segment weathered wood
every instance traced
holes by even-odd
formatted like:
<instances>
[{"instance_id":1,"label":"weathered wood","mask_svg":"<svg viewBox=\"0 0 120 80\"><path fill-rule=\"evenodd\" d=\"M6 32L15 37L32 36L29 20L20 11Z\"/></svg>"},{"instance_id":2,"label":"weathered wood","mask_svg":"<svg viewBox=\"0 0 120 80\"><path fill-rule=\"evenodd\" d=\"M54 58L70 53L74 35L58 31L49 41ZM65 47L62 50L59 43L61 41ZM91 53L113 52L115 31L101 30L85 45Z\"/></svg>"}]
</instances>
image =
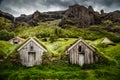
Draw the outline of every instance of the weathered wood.
<instances>
[{"instance_id":1,"label":"weathered wood","mask_svg":"<svg viewBox=\"0 0 120 80\"><path fill-rule=\"evenodd\" d=\"M83 66L84 62L84 55L83 54L79 54L79 65L82 66Z\"/></svg>"},{"instance_id":2,"label":"weathered wood","mask_svg":"<svg viewBox=\"0 0 120 80\"><path fill-rule=\"evenodd\" d=\"M44 49L41 45L36 42L38 41L36 41L32 38L30 39L18 49L19 54L20 52L20 57L22 65L24 65L28 67L30 66L39 65L41 62L42 64L42 56L45 51L46 53L46 49Z\"/></svg>"},{"instance_id":3,"label":"weathered wood","mask_svg":"<svg viewBox=\"0 0 120 80\"><path fill-rule=\"evenodd\" d=\"M85 64L90 64L96 61L93 60L97 59L97 57L93 55L95 55L94 52L95 54L95 49L89 45L84 41L83 40L79 40L79 41L72 45L67 51L70 56L70 63L73 64L77 64L81 66L83 66Z\"/></svg>"},{"instance_id":4,"label":"weathered wood","mask_svg":"<svg viewBox=\"0 0 120 80\"><path fill-rule=\"evenodd\" d=\"M72 53L71 52L72 57L72 64L74 64L74 54L72 54L73 53L75 52L72 50Z\"/></svg>"},{"instance_id":5,"label":"weathered wood","mask_svg":"<svg viewBox=\"0 0 120 80\"><path fill-rule=\"evenodd\" d=\"M79 64L79 56L78 51L77 49L76 51L76 55L77 53L76 58L77 56L76 61L77 59L76 64ZM78 49L78 45L75 47Z\"/></svg>"}]
</instances>

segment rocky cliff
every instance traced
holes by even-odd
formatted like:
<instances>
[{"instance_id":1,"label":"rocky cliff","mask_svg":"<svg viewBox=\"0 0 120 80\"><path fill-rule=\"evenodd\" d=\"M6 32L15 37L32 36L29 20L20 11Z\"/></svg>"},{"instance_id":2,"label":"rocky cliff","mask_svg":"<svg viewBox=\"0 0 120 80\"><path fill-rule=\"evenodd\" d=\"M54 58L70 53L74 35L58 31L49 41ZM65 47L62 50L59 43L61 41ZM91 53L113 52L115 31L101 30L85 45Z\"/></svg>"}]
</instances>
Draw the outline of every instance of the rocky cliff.
<instances>
[{"instance_id":1,"label":"rocky cliff","mask_svg":"<svg viewBox=\"0 0 120 80\"><path fill-rule=\"evenodd\" d=\"M120 25L120 12L119 10L112 12L108 13L104 13L104 10L101 10L101 13L94 11L95 10L91 7L93 6L86 7L78 4L74 4L76 5L70 6L69 7L67 10L63 11L46 12L40 13L42 12L37 11L36 10L33 14L29 15L22 14L21 16L17 17L12 16L11 14L0 11L0 17L3 17L8 19L15 23L20 22L25 22L33 26L39 25L38 24L38 22L41 21L52 21L57 19L61 19L61 23L60 21L59 26L63 27L64 28L70 25L72 25L82 28L87 27L91 25L97 24L101 24L104 20L109 20L116 24Z\"/></svg>"},{"instance_id":2,"label":"rocky cliff","mask_svg":"<svg viewBox=\"0 0 120 80\"><path fill-rule=\"evenodd\" d=\"M34 12L33 14L29 15L22 14L21 16L15 18L15 23L20 22L25 22L31 25L32 26L36 26L38 21L40 20L40 15L42 14L38 11Z\"/></svg>"},{"instance_id":3,"label":"rocky cliff","mask_svg":"<svg viewBox=\"0 0 120 80\"><path fill-rule=\"evenodd\" d=\"M36 26L37 25L39 21L49 21L53 20L60 19L63 17L64 11L61 11L49 12L40 13L39 11L35 11L33 14L29 15L22 14L22 15L16 18L15 22L26 22L31 25L34 26Z\"/></svg>"},{"instance_id":4,"label":"rocky cliff","mask_svg":"<svg viewBox=\"0 0 120 80\"><path fill-rule=\"evenodd\" d=\"M120 25L120 11L118 10L116 10L116 11L108 13L105 13L101 14L101 20L109 20L116 24Z\"/></svg>"},{"instance_id":5,"label":"rocky cliff","mask_svg":"<svg viewBox=\"0 0 120 80\"><path fill-rule=\"evenodd\" d=\"M101 13L94 11L95 10L91 7L93 6L86 7L78 4L74 4L76 5L70 6L69 7L66 11L59 25L64 28L70 25L74 25L81 28L87 27L91 25L97 24L101 24L102 22L102 21L106 20L110 20L114 23L120 24L120 11L116 11L108 13L104 13L104 10L101 10Z\"/></svg>"},{"instance_id":6,"label":"rocky cliff","mask_svg":"<svg viewBox=\"0 0 120 80\"><path fill-rule=\"evenodd\" d=\"M72 6L69 6L69 9L66 10L64 17L63 17L61 22L60 25L60 26L64 27L64 25L71 24L71 25L75 25L79 27L86 27L92 24L95 24L96 22L96 18L98 21L98 17L100 14L99 13L94 11L92 7L93 6L90 6L87 8L81 5L77 4L76 4Z\"/></svg>"}]
</instances>

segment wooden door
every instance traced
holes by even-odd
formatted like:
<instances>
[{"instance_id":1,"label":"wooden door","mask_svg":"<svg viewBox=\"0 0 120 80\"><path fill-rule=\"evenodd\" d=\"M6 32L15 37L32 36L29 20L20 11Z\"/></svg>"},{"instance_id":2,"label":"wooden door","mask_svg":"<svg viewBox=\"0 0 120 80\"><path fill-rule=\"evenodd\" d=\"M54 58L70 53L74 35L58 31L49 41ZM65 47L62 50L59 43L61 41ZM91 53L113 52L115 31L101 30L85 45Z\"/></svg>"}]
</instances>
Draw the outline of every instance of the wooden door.
<instances>
[{"instance_id":1,"label":"wooden door","mask_svg":"<svg viewBox=\"0 0 120 80\"><path fill-rule=\"evenodd\" d=\"M79 65L82 66L83 66L85 61L84 62L85 58L84 60L84 54L79 54Z\"/></svg>"},{"instance_id":2,"label":"wooden door","mask_svg":"<svg viewBox=\"0 0 120 80\"><path fill-rule=\"evenodd\" d=\"M36 56L35 58L36 53L34 52L29 52L28 55L28 66L34 66L35 64L35 60Z\"/></svg>"}]
</instances>

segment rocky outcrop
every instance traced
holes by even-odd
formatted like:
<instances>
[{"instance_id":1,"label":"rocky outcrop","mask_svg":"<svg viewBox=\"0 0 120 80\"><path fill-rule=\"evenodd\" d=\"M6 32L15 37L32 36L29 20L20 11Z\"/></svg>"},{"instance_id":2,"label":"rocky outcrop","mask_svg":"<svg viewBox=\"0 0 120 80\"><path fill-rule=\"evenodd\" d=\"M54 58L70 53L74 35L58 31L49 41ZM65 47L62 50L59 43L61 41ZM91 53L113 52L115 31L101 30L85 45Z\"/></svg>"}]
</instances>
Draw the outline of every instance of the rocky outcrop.
<instances>
[{"instance_id":1,"label":"rocky outcrop","mask_svg":"<svg viewBox=\"0 0 120 80\"><path fill-rule=\"evenodd\" d=\"M90 25L95 23L95 16L97 15L96 11L95 13L92 7L93 6L90 6L87 8L81 5L77 4L76 4L72 6L69 6L69 9L66 11L64 16L60 24L60 26L64 27L64 25L69 24L75 25L79 27L86 27Z\"/></svg>"},{"instance_id":2,"label":"rocky outcrop","mask_svg":"<svg viewBox=\"0 0 120 80\"><path fill-rule=\"evenodd\" d=\"M16 18L15 21L16 22L25 22L33 26L36 26L37 25L39 21L49 21L53 20L60 19L62 18L65 11L58 11L52 12L48 12L40 13L38 10L33 13L34 14L28 15L22 14L21 16Z\"/></svg>"},{"instance_id":3,"label":"rocky outcrop","mask_svg":"<svg viewBox=\"0 0 120 80\"><path fill-rule=\"evenodd\" d=\"M113 12L108 13L104 14L106 13L102 14L101 15L101 20L111 20L112 22L120 25L120 11L118 10Z\"/></svg>"},{"instance_id":4,"label":"rocky outcrop","mask_svg":"<svg viewBox=\"0 0 120 80\"><path fill-rule=\"evenodd\" d=\"M31 18L32 20L32 16L30 15L21 14L20 16L15 18L15 22L28 22Z\"/></svg>"},{"instance_id":5,"label":"rocky outcrop","mask_svg":"<svg viewBox=\"0 0 120 80\"><path fill-rule=\"evenodd\" d=\"M42 14L46 15L46 17L45 18L49 20L53 20L60 19L62 18L65 12L66 11L56 11L52 12L46 12Z\"/></svg>"},{"instance_id":6,"label":"rocky outcrop","mask_svg":"<svg viewBox=\"0 0 120 80\"><path fill-rule=\"evenodd\" d=\"M104 10L101 10L101 13L94 11L94 8L93 10L92 6L87 7L77 4L76 4L72 6L68 6L70 7L65 11L60 11L48 12L44 12L42 13L38 11L35 11L33 14L29 15L22 14L21 16L17 17L12 16L11 14L0 11L0 17L3 17L8 19L15 23L20 22L25 22L33 26L34 26L38 25L38 22L41 21L51 21L59 19L61 19L61 23L60 21L59 26L60 26L64 28L70 25L73 25L81 28L91 26L89 25L100 24L105 20L109 20L116 24L119 24L120 26L120 11L116 11L108 13L105 13Z\"/></svg>"},{"instance_id":7,"label":"rocky outcrop","mask_svg":"<svg viewBox=\"0 0 120 80\"><path fill-rule=\"evenodd\" d=\"M108 13L105 13L104 10L101 10L101 15L99 12L93 11L95 10L91 7L93 6L89 6L88 8L78 4L74 4L76 5L70 6L69 7L66 11L64 15L64 16L59 24L60 26L64 28L70 25L73 25L79 27L87 27L93 24L101 24L103 20L110 20L114 23L120 24L120 11L116 11Z\"/></svg>"},{"instance_id":8,"label":"rocky outcrop","mask_svg":"<svg viewBox=\"0 0 120 80\"><path fill-rule=\"evenodd\" d=\"M37 25L39 20L40 20L40 13L41 12L37 11L35 12L31 15L27 15L23 14L21 16L17 17L16 17L15 21L16 23L19 22L25 22L31 25L32 26L36 26Z\"/></svg>"},{"instance_id":9,"label":"rocky outcrop","mask_svg":"<svg viewBox=\"0 0 120 80\"><path fill-rule=\"evenodd\" d=\"M38 11L37 11L33 13L32 18L33 20L38 21L40 20L41 13Z\"/></svg>"}]
</instances>

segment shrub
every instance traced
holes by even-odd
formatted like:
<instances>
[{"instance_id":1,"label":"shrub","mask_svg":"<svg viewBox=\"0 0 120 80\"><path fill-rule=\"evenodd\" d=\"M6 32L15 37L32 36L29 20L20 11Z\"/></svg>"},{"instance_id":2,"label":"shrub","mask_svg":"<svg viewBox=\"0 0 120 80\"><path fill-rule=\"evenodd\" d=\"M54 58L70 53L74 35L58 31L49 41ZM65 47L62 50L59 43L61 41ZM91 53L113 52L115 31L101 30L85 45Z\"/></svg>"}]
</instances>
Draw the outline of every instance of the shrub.
<instances>
[{"instance_id":1,"label":"shrub","mask_svg":"<svg viewBox=\"0 0 120 80\"><path fill-rule=\"evenodd\" d=\"M2 29L11 30L13 27L13 23L9 20L5 18L1 17L0 18L0 31Z\"/></svg>"},{"instance_id":2,"label":"shrub","mask_svg":"<svg viewBox=\"0 0 120 80\"><path fill-rule=\"evenodd\" d=\"M6 40L6 41L14 37L15 36L14 32L9 32L6 30L1 30L0 33L0 40Z\"/></svg>"}]
</instances>

